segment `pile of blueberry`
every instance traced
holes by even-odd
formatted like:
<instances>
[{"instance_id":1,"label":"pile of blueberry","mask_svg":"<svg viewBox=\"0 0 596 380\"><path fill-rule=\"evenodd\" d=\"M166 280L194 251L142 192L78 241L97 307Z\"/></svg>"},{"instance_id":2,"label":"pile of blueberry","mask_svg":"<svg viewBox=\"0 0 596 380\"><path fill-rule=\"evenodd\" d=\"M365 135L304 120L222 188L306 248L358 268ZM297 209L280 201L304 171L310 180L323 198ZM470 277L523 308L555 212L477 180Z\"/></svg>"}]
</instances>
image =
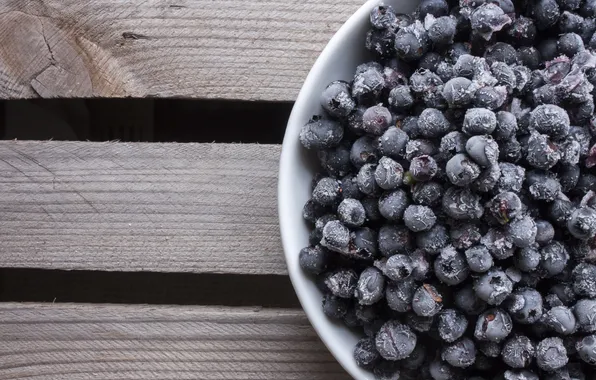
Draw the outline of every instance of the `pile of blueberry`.
<instances>
[{"instance_id":1,"label":"pile of blueberry","mask_svg":"<svg viewBox=\"0 0 596 380\"><path fill-rule=\"evenodd\" d=\"M364 42L373 59L357 67L353 81L332 81L320 95L325 115L315 116L301 129L300 140L304 148L317 153L322 169L313 182L312 197L303 208L304 219L312 226L309 245L300 252L299 263L324 292L323 309L327 316L363 333L353 352L357 365L373 371L378 379L504 380L596 380L596 144L596 121L593 98L596 81L596 22L596 0L458 0L423 0L413 14L398 14L389 6L375 6L370 15L371 28Z\"/></svg>"}]
</instances>

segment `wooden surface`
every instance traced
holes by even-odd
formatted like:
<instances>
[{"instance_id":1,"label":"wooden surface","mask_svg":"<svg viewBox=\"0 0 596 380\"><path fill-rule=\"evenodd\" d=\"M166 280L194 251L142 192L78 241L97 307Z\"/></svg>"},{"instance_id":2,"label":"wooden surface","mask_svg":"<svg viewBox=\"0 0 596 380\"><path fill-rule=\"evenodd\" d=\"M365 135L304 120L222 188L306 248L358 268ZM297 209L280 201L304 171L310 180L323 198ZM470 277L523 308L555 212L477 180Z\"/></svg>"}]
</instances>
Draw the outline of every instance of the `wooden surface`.
<instances>
[{"instance_id":1,"label":"wooden surface","mask_svg":"<svg viewBox=\"0 0 596 380\"><path fill-rule=\"evenodd\" d=\"M0 98L59 97L187 97L291 101L295 98L311 66L330 38L364 0L313 0L293 1L271 0L136 0L115 2L111 0L7 0L0 3Z\"/></svg>"},{"instance_id":2,"label":"wooden surface","mask_svg":"<svg viewBox=\"0 0 596 380\"><path fill-rule=\"evenodd\" d=\"M0 267L13 268L79 269L86 270L264 274L286 274L279 234L276 199L279 146L250 144L174 144L0 141Z\"/></svg>"},{"instance_id":3,"label":"wooden surface","mask_svg":"<svg viewBox=\"0 0 596 380\"><path fill-rule=\"evenodd\" d=\"M0 379L17 379L71 380L104 379L150 380L157 379L284 379L332 380L349 378L328 352L312 329L302 311L283 309L217 308L211 307L123 306L67 304L0 304Z\"/></svg>"}]
</instances>

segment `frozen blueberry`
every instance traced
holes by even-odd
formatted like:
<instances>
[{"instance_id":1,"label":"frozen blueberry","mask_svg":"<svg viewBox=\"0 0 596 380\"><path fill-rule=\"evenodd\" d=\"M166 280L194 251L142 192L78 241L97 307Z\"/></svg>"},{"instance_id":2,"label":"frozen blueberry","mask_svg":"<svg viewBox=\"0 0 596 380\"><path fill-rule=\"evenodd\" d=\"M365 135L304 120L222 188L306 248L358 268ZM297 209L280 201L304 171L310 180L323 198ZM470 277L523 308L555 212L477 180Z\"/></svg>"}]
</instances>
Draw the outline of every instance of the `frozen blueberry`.
<instances>
[{"instance_id":1,"label":"frozen blueberry","mask_svg":"<svg viewBox=\"0 0 596 380\"><path fill-rule=\"evenodd\" d=\"M366 136L358 139L354 142L351 148L350 154L350 158L352 163L356 168L360 168L366 164L372 163L376 163L380 157L379 158L378 146L378 142L374 139L370 137Z\"/></svg>"},{"instance_id":2,"label":"frozen blueberry","mask_svg":"<svg viewBox=\"0 0 596 380\"><path fill-rule=\"evenodd\" d=\"M333 177L342 177L347 175L352 169L350 158L350 148L343 144L334 148L319 151L318 156L322 167Z\"/></svg>"},{"instance_id":3,"label":"frozen blueberry","mask_svg":"<svg viewBox=\"0 0 596 380\"><path fill-rule=\"evenodd\" d=\"M474 362L476 358L476 348L474 343L471 339L464 337L458 341L443 348L441 356L444 361L457 368L465 368L471 366Z\"/></svg>"},{"instance_id":4,"label":"frozen blueberry","mask_svg":"<svg viewBox=\"0 0 596 380\"><path fill-rule=\"evenodd\" d=\"M440 312L443 306L443 299L435 287L429 284L424 284L415 291L412 301L412 310L418 315L424 317L430 317L434 316Z\"/></svg>"},{"instance_id":5,"label":"frozen blueberry","mask_svg":"<svg viewBox=\"0 0 596 380\"><path fill-rule=\"evenodd\" d=\"M484 301L477 297L475 291L471 285L467 285L455 292L454 302L457 307L464 312L469 315L477 315L481 312L486 309L487 305Z\"/></svg>"},{"instance_id":6,"label":"frozen blueberry","mask_svg":"<svg viewBox=\"0 0 596 380\"><path fill-rule=\"evenodd\" d=\"M540 133L555 137L561 137L565 136L569 133L570 123L569 117L566 111L561 107L551 104L537 106L530 114L530 126Z\"/></svg>"},{"instance_id":7,"label":"frozen blueberry","mask_svg":"<svg viewBox=\"0 0 596 380\"><path fill-rule=\"evenodd\" d=\"M468 249L475 245L479 243L482 236L480 233L480 229L476 225L467 223L461 223L451 227L450 234L451 242L453 246L457 249Z\"/></svg>"},{"instance_id":8,"label":"frozen blueberry","mask_svg":"<svg viewBox=\"0 0 596 380\"><path fill-rule=\"evenodd\" d=\"M514 321L521 324L531 324L537 322L542 317L543 311L543 299L539 292L531 288L519 288L521 289L516 289L512 296L506 302L508 311L510 312Z\"/></svg>"},{"instance_id":9,"label":"frozen blueberry","mask_svg":"<svg viewBox=\"0 0 596 380\"><path fill-rule=\"evenodd\" d=\"M577 324L579 329L584 332L592 332L596 331L596 300L588 299L580 299L573 307L573 311L576 317Z\"/></svg>"},{"instance_id":10,"label":"frozen blueberry","mask_svg":"<svg viewBox=\"0 0 596 380\"><path fill-rule=\"evenodd\" d=\"M555 24L559 19L560 15L560 10L559 6L556 1L552 0L539 0L534 4L533 9L533 16L536 26L539 30L543 30Z\"/></svg>"},{"instance_id":11,"label":"frozen blueberry","mask_svg":"<svg viewBox=\"0 0 596 380\"><path fill-rule=\"evenodd\" d=\"M439 203L441 199L443 194L443 188L439 183L432 181L427 182L419 182L414 184L411 188L411 192L412 198L414 202L422 205L431 207L435 206Z\"/></svg>"},{"instance_id":12,"label":"frozen blueberry","mask_svg":"<svg viewBox=\"0 0 596 380\"><path fill-rule=\"evenodd\" d=\"M566 365L568 361L567 351L566 350L562 339L557 337L546 338L539 342L536 348L536 363L539 368L547 372L551 372L560 368Z\"/></svg>"},{"instance_id":13,"label":"frozen blueberry","mask_svg":"<svg viewBox=\"0 0 596 380\"><path fill-rule=\"evenodd\" d=\"M582 38L578 34L574 33L565 33L558 38L557 45L558 52L565 55L569 57L573 57L578 51L584 50L584 44Z\"/></svg>"},{"instance_id":14,"label":"frozen blueberry","mask_svg":"<svg viewBox=\"0 0 596 380\"><path fill-rule=\"evenodd\" d=\"M379 161L377 166L375 170L375 181L379 187L385 190L391 190L395 189L401 185L402 183L404 172L403 167L398 163L392 159L388 157L382 157Z\"/></svg>"},{"instance_id":15,"label":"frozen blueberry","mask_svg":"<svg viewBox=\"0 0 596 380\"><path fill-rule=\"evenodd\" d=\"M577 351L580 358L585 362L591 365L596 365L596 335L588 335L577 341L576 346Z\"/></svg>"},{"instance_id":16,"label":"frozen blueberry","mask_svg":"<svg viewBox=\"0 0 596 380\"><path fill-rule=\"evenodd\" d=\"M375 339L376 345L376 349L383 358L389 360L401 360L407 358L414 350L417 340L416 334L407 326L396 321L387 321L381 328L377 334Z\"/></svg>"},{"instance_id":17,"label":"frozen blueberry","mask_svg":"<svg viewBox=\"0 0 596 380\"><path fill-rule=\"evenodd\" d=\"M532 247L527 247L516 251L514 258L514 260L516 267L525 272L531 272L537 269L540 263L541 257L540 252L536 249Z\"/></svg>"},{"instance_id":18,"label":"frozen blueberry","mask_svg":"<svg viewBox=\"0 0 596 380\"><path fill-rule=\"evenodd\" d=\"M501 342L511 333L513 324L508 313L500 309L496 308L494 309L490 309L482 313L478 318L474 332L474 337L478 340L482 341Z\"/></svg>"},{"instance_id":19,"label":"frozen blueberry","mask_svg":"<svg viewBox=\"0 0 596 380\"><path fill-rule=\"evenodd\" d=\"M389 94L388 101L389 106L393 109L399 111L404 111L410 108L414 103L414 99L409 86L405 85L399 85L392 89Z\"/></svg>"},{"instance_id":20,"label":"frozen blueberry","mask_svg":"<svg viewBox=\"0 0 596 380\"><path fill-rule=\"evenodd\" d=\"M493 259L488 250L484 245L478 245L471 248L467 249L465 253L467 262L469 267L471 271L479 273L483 273L489 270L493 265Z\"/></svg>"},{"instance_id":21,"label":"frozen blueberry","mask_svg":"<svg viewBox=\"0 0 596 380\"><path fill-rule=\"evenodd\" d=\"M465 148L466 138L464 134L458 131L452 131L442 137L439 149L441 156L445 161L451 158L456 154L465 152Z\"/></svg>"},{"instance_id":22,"label":"frozen blueberry","mask_svg":"<svg viewBox=\"0 0 596 380\"><path fill-rule=\"evenodd\" d=\"M499 153L498 144L490 136L471 136L466 143L466 151L471 158L479 165L483 167L488 167L496 164L498 159Z\"/></svg>"},{"instance_id":23,"label":"frozen blueberry","mask_svg":"<svg viewBox=\"0 0 596 380\"><path fill-rule=\"evenodd\" d=\"M510 295L513 289L513 283L504 272L498 269L493 269L479 277L474 284L474 289L478 297L491 305L499 305Z\"/></svg>"},{"instance_id":24,"label":"frozen blueberry","mask_svg":"<svg viewBox=\"0 0 596 380\"><path fill-rule=\"evenodd\" d=\"M576 321L575 317L573 313L568 307L564 306L555 306L546 312L543 317L543 323L555 332L561 335L568 335L574 333L576 330Z\"/></svg>"},{"instance_id":25,"label":"frozen blueberry","mask_svg":"<svg viewBox=\"0 0 596 380\"><path fill-rule=\"evenodd\" d=\"M491 66L495 62L503 62L508 65L513 65L518 63L517 54L516 50L512 45L502 42L497 42L489 46L488 46L484 54L484 57Z\"/></svg>"},{"instance_id":26,"label":"frozen blueberry","mask_svg":"<svg viewBox=\"0 0 596 380\"><path fill-rule=\"evenodd\" d=\"M535 39L537 35L537 30L533 20L530 18L521 16L516 18L506 30L505 33L508 38L510 42L517 46L528 46L533 44Z\"/></svg>"},{"instance_id":27,"label":"frozen blueberry","mask_svg":"<svg viewBox=\"0 0 596 380\"><path fill-rule=\"evenodd\" d=\"M350 233L349 229L340 222L341 221L330 221L325 225L323 229L322 236L321 245L333 251L343 253L347 252L349 248L350 238Z\"/></svg>"},{"instance_id":28,"label":"frozen blueberry","mask_svg":"<svg viewBox=\"0 0 596 380\"><path fill-rule=\"evenodd\" d=\"M480 174L480 167L466 155L460 153L452 157L447 163L445 169L448 178L451 183L457 186L466 186L472 183Z\"/></svg>"},{"instance_id":29,"label":"frozen blueberry","mask_svg":"<svg viewBox=\"0 0 596 380\"><path fill-rule=\"evenodd\" d=\"M370 22L373 27L379 29L384 29L396 26L398 22L397 17L392 7L388 5L380 5L373 8L370 13Z\"/></svg>"},{"instance_id":30,"label":"frozen blueberry","mask_svg":"<svg viewBox=\"0 0 596 380\"><path fill-rule=\"evenodd\" d=\"M432 228L436 222L436 217L433 211L429 207L425 206L415 205L410 205L405 211L403 217L404 223L408 228L414 232L426 231Z\"/></svg>"},{"instance_id":31,"label":"frozen blueberry","mask_svg":"<svg viewBox=\"0 0 596 380\"><path fill-rule=\"evenodd\" d=\"M495 110L499 108L504 104L507 99L508 92L506 86L498 86L494 87L490 86L486 86L476 90L473 101L473 106L479 108L485 108L491 110Z\"/></svg>"},{"instance_id":32,"label":"frozen blueberry","mask_svg":"<svg viewBox=\"0 0 596 380\"><path fill-rule=\"evenodd\" d=\"M429 52L423 56L420 60L418 64L418 68L426 69L436 73L438 66L443 60L442 56L435 52ZM435 19L429 17L429 22L434 23Z\"/></svg>"},{"instance_id":33,"label":"frozen blueberry","mask_svg":"<svg viewBox=\"0 0 596 380\"><path fill-rule=\"evenodd\" d=\"M468 320L463 313L455 309L443 309L437 317L437 328L439 335L444 342L452 343L462 337L466 330L468 325Z\"/></svg>"},{"instance_id":34,"label":"frozen blueberry","mask_svg":"<svg viewBox=\"0 0 596 380\"><path fill-rule=\"evenodd\" d=\"M513 136L511 139L500 143L500 154L499 158L504 161L512 163L517 163L522 157L521 145L518 140Z\"/></svg>"},{"instance_id":35,"label":"frozen blueberry","mask_svg":"<svg viewBox=\"0 0 596 380\"><path fill-rule=\"evenodd\" d=\"M411 90L415 93L421 95L428 92L432 92L439 88L443 85L443 81L438 77L438 75L431 71L426 69L418 69L411 75L409 83Z\"/></svg>"},{"instance_id":36,"label":"frozen blueberry","mask_svg":"<svg viewBox=\"0 0 596 380\"><path fill-rule=\"evenodd\" d=\"M556 296L561 301L563 305L569 306L576 301L576 295L571 284L567 283L557 283L550 288L550 292Z\"/></svg>"},{"instance_id":37,"label":"frozen blueberry","mask_svg":"<svg viewBox=\"0 0 596 380\"><path fill-rule=\"evenodd\" d=\"M378 140L378 150L382 155L390 157L394 159L398 159L401 155L404 150L409 139L408 135L403 130L394 127L390 127Z\"/></svg>"},{"instance_id":38,"label":"frozen blueberry","mask_svg":"<svg viewBox=\"0 0 596 380\"><path fill-rule=\"evenodd\" d=\"M418 249L413 252L409 255L412 261L413 272L412 270L412 278L418 281L424 281L428 276L430 270L430 266L425 253L422 249Z\"/></svg>"},{"instance_id":39,"label":"frozen blueberry","mask_svg":"<svg viewBox=\"0 0 596 380\"><path fill-rule=\"evenodd\" d=\"M575 238L586 240L592 238L596 235L596 210L590 207L580 207L571 213L567 222L567 227L569 231Z\"/></svg>"},{"instance_id":40,"label":"frozen blueberry","mask_svg":"<svg viewBox=\"0 0 596 380\"><path fill-rule=\"evenodd\" d=\"M411 61L420 59L429 49L430 42L427 31L424 28L423 24L419 21L415 21L414 23L406 27L399 29L395 38L395 49L398 57L406 61ZM431 0L435 2L439 0Z\"/></svg>"},{"instance_id":41,"label":"frozen blueberry","mask_svg":"<svg viewBox=\"0 0 596 380\"><path fill-rule=\"evenodd\" d=\"M468 106L474 98L476 87L472 85L472 81L470 79L460 76L448 80L443 87L442 93L448 105L453 108L462 108Z\"/></svg>"},{"instance_id":42,"label":"frozen blueberry","mask_svg":"<svg viewBox=\"0 0 596 380\"><path fill-rule=\"evenodd\" d=\"M552 172L537 170L532 170L526 174L526 182L528 186L530 197L535 200L540 200L549 202L553 202L555 200L561 189L561 185Z\"/></svg>"},{"instance_id":43,"label":"frozen blueberry","mask_svg":"<svg viewBox=\"0 0 596 380\"><path fill-rule=\"evenodd\" d=\"M460 284L469 276L470 270L467 264L465 257L451 246L444 247L435 260L434 265L434 272L436 277L442 282L451 286Z\"/></svg>"},{"instance_id":44,"label":"frozen blueberry","mask_svg":"<svg viewBox=\"0 0 596 380\"><path fill-rule=\"evenodd\" d=\"M580 175L580 169L579 165L571 165L562 163L559 167L558 174L559 181L562 187L562 191L566 193L572 190L577 185Z\"/></svg>"},{"instance_id":45,"label":"frozen blueberry","mask_svg":"<svg viewBox=\"0 0 596 380\"><path fill-rule=\"evenodd\" d=\"M511 163L501 162L499 166L501 170L501 176L497 184L497 189L499 192L508 191L515 192L519 192L522 188L525 177L525 169L522 167Z\"/></svg>"},{"instance_id":46,"label":"frozen blueberry","mask_svg":"<svg viewBox=\"0 0 596 380\"><path fill-rule=\"evenodd\" d=\"M542 135L533 131L529 138L528 142L526 159L530 165L536 168L546 170L552 168L561 158L558 147L550 141L550 140L546 135Z\"/></svg>"},{"instance_id":47,"label":"frozen blueberry","mask_svg":"<svg viewBox=\"0 0 596 380\"><path fill-rule=\"evenodd\" d=\"M335 296L342 298L352 298L358 282L358 278L357 273L350 269L341 269L330 273L325 276L324 282L329 292Z\"/></svg>"},{"instance_id":48,"label":"frozen blueberry","mask_svg":"<svg viewBox=\"0 0 596 380\"><path fill-rule=\"evenodd\" d=\"M379 211L383 217L390 221L397 221L403 219L403 214L405 210L410 203L409 199L405 191L399 189L394 191L383 194L379 199Z\"/></svg>"},{"instance_id":49,"label":"frozen blueberry","mask_svg":"<svg viewBox=\"0 0 596 380\"><path fill-rule=\"evenodd\" d=\"M569 259L569 255L566 248L560 241L554 241L549 244L543 247L540 252L541 254L541 259L540 268L545 272L547 276L554 276L561 273L566 267L567 263Z\"/></svg>"},{"instance_id":50,"label":"frozen blueberry","mask_svg":"<svg viewBox=\"0 0 596 380\"><path fill-rule=\"evenodd\" d=\"M410 163L409 173L414 180L419 181L427 181L431 179L436 175L438 171L438 167L437 163L434 158L428 155L422 155L413 158Z\"/></svg>"},{"instance_id":51,"label":"frozen blueberry","mask_svg":"<svg viewBox=\"0 0 596 380\"><path fill-rule=\"evenodd\" d=\"M538 380L540 379L538 375L534 372L529 370L521 370L517 371L511 370L506 370L503 375L503 379L508 380Z\"/></svg>"},{"instance_id":52,"label":"frozen blueberry","mask_svg":"<svg viewBox=\"0 0 596 380\"><path fill-rule=\"evenodd\" d=\"M384 274L391 280L396 281L400 281L405 279L411 275L413 271L412 259L408 256L403 254L398 254L392 256L388 258L384 265L382 269Z\"/></svg>"},{"instance_id":53,"label":"frozen blueberry","mask_svg":"<svg viewBox=\"0 0 596 380\"><path fill-rule=\"evenodd\" d=\"M408 325L414 330L418 332L429 332L434 324L435 317L423 317L411 312L406 315L405 320Z\"/></svg>"},{"instance_id":54,"label":"frozen blueberry","mask_svg":"<svg viewBox=\"0 0 596 380\"><path fill-rule=\"evenodd\" d=\"M418 116L418 128L419 132L423 137L428 138L436 138L440 137L444 135L450 130L451 126L449 122L445 117L442 112L436 109L432 108L427 108Z\"/></svg>"},{"instance_id":55,"label":"frozen blueberry","mask_svg":"<svg viewBox=\"0 0 596 380\"><path fill-rule=\"evenodd\" d=\"M322 304L324 314L328 317L332 319L342 319L346 314L348 310L350 301L348 299L337 297L331 294L325 294Z\"/></svg>"},{"instance_id":56,"label":"frozen blueberry","mask_svg":"<svg viewBox=\"0 0 596 380\"><path fill-rule=\"evenodd\" d=\"M536 236L537 232L537 228L534 219L528 215L524 215L515 219L509 223L507 227L507 231L509 235L510 239L516 246L520 248L524 248L529 246L535 243Z\"/></svg>"},{"instance_id":57,"label":"frozen blueberry","mask_svg":"<svg viewBox=\"0 0 596 380\"><path fill-rule=\"evenodd\" d=\"M517 53L520 63L525 66L532 70L538 69L542 63L542 57L539 51L536 47L532 46L523 46L517 49ZM518 88L518 92L522 90L524 86L521 86L521 88Z\"/></svg>"},{"instance_id":58,"label":"frozen blueberry","mask_svg":"<svg viewBox=\"0 0 596 380\"><path fill-rule=\"evenodd\" d=\"M572 282L574 293L581 297L596 298L596 266L591 264L585 263L580 263L573 269L572 276Z\"/></svg>"},{"instance_id":59,"label":"frozen blueberry","mask_svg":"<svg viewBox=\"0 0 596 380\"><path fill-rule=\"evenodd\" d=\"M408 253L412 250L413 240L411 233L405 226L385 225L379 229L378 238L378 246L381 253L385 256L389 256L397 254L403 254Z\"/></svg>"},{"instance_id":60,"label":"frozen blueberry","mask_svg":"<svg viewBox=\"0 0 596 380\"><path fill-rule=\"evenodd\" d=\"M466 188L451 187L445 191L442 201L442 208L445 213L453 219L462 221L479 219L483 214L483 208L480 204L481 197Z\"/></svg>"},{"instance_id":61,"label":"frozen blueberry","mask_svg":"<svg viewBox=\"0 0 596 380\"><path fill-rule=\"evenodd\" d=\"M444 0L423 0L419 5L418 9L420 13L421 18L425 18L428 13L436 17L446 16L449 11L449 7L448 3Z\"/></svg>"},{"instance_id":62,"label":"frozen blueberry","mask_svg":"<svg viewBox=\"0 0 596 380\"><path fill-rule=\"evenodd\" d=\"M474 31L479 34L486 40L490 40L494 32L498 32L511 22L511 18L497 5L490 3L486 3L473 10L470 17L471 26Z\"/></svg>"},{"instance_id":63,"label":"frozen blueberry","mask_svg":"<svg viewBox=\"0 0 596 380\"><path fill-rule=\"evenodd\" d=\"M504 363L513 368L525 368L530 366L535 354L535 347L532 341L527 337L523 335L515 335L504 343L501 355Z\"/></svg>"},{"instance_id":64,"label":"frozen blueberry","mask_svg":"<svg viewBox=\"0 0 596 380\"><path fill-rule=\"evenodd\" d=\"M364 194L372 196L378 194L380 189L375 179L376 164L366 164L360 168L357 175L356 180L359 190ZM313 193L313 199L314 197L314 191Z\"/></svg>"},{"instance_id":65,"label":"frozen blueberry","mask_svg":"<svg viewBox=\"0 0 596 380\"><path fill-rule=\"evenodd\" d=\"M380 105L376 105L368 108L364 113L362 117L362 125L364 132L373 135L379 136L383 134L389 127L392 123L392 115L388 109Z\"/></svg>"},{"instance_id":66,"label":"frozen blueberry","mask_svg":"<svg viewBox=\"0 0 596 380\"><path fill-rule=\"evenodd\" d=\"M337 146L343 138L344 132L343 127L338 123L334 121L317 117L315 117L303 126L300 133L300 140L302 144L306 149L313 150L327 149Z\"/></svg>"},{"instance_id":67,"label":"frozen blueberry","mask_svg":"<svg viewBox=\"0 0 596 380\"><path fill-rule=\"evenodd\" d=\"M434 254L439 253L441 249L447 245L449 240L449 236L446 229L443 225L435 224L430 230L421 232L416 234L416 243L419 248L430 254Z\"/></svg>"},{"instance_id":68,"label":"frozen blueberry","mask_svg":"<svg viewBox=\"0 0 596 380\"><path fill-rule=\"evenodd\" d=\"M465 117L463 123L462 131L467 134L473 135L477 135L490 134L495 130L497 121L496 120L496 115L491 111L487 109L479 108L471 108L466 111Z\"/></svg>"},{"instance_id":69,"label":"frozen blueberry","mask_svg":"<svg viewBox=\"0 0 596 380\"><path fill-rule=\"evenodd\" d=\"M371 369L379 362L381 358L376 348L375 340L371 338L364 338L359 340L355 347L353 352L354 358L358 366L367 369Z\"/></svg>"},{"instance_id":70,"label":"frozen blueberry","mask_svg":"<svg viewBox=\"0 0 596 380\"><path fill-rule=\"evenodd\" d=\"M385 82L384 77L381 71L382 68L365 64L358 67L354 79L352 87L352 97L355 98L360 105L366 105L370 106L378 103L379 98L385 86Z\"/></svg>"},{"instance_id":71,"label":"frozen blueberry","mask_svg":"<svg viewBox=\"0 0 596 380\"><path fill-rule=\"evenodd\" d=\"M487 207L490 214L495 220L504 225L508 223L513 219L517 217L521 214L522 204L520 199L517 194L511 191L506 191L498 194L487 203Z\"/></svg>"},{"instance_id":72,"label":"frozen blueberry","mask_svg":"<svg viewBox=\"0 0 596 380\"><path fill-rule=\"evenodd\" d=\"M354 297L363 305L371 305L379 301L383 297L385 289L385 279L381 271L373 267L367 268L361 273L356 287Z\"/></svg>"},{"instance_id":73,"label":"frozen blueberry","mask_svg":"<svg viewBox=\"0 0 596 380\"><path fill-rule=\"evenodd\" d=\"M366 213L364 208L359 200L353 199L344 199L338 207L337 214L341 222L345 225L349 227L358 227L362 225L366 220Z\"/></svg>"},{"instance_id":74,"label":"frozen blueberry","mask_svg":"<svg viewBox=\"0 0 596 380\"><path fill-rule=\"evenodd\" d=\"M378 252L377 244L376 243L378 238L376 230L366 227L362 227L350 233L350 250L345 254L349 257L355 259L370 259L376 256Z\"/></svg>"},{"instance_id":75,"label":"frozen blueberry","mask_svg":"<svg viewBox=\"0 0 596 380\"><path fill-rule=\"evenodd\" d=\"M385 292L385 299L389 308L395 311L403 313L410 311L412 308L412 300L417 287L416 282L411 278L406 279L406 280L394 282L388 282Z\"/></svg>"},{"instance_id":76,"label":"frozen blueberry","mask_svg":"<svg viewBox=\"0 0 596 380\"><path fill-rule=\"evenodd\" d=\"M478 192L488 192L494 189L497 183L501 176L500 167L496 164L483 169L479 176L472 184L472 189Z\"/></svg>"},{"instance_id":77,"label":"frozen blueberry","mask_svg":"<svg viewBox=\"0 0 596 380\"><path fill-rule=\"evenodd\" d=\"M493 257L498 260L503 260L508 258L512 256L515 251L515 246L512 240L507 231L501 228L490 228L486 234L481 238L481 243L486 246Z\"/></svg>"},{"instance_id":78,"label":"frozen blueberry","mask_svg":"<svg viewBox=\"0 0 596 380\"><path fill-rule=\"evenodd\" d=\"M330 83L321 95L321 103L324 109L333 117L342 118L346 117L355 109L356 105L355 101L351 98L351 89L349 83L342 81L335 81Z\"/></svg>"},{"instance_id":79,"label":"frozen blueberry","mask_svg":"<svg viewBox=\"0 0 596 380\"><path fill-rule=\"evenodd\" d=\"M318 245L313 247L307 247L302 249L299 254L299 262L300 266L304 271L308 273L317 275L323 273L327 268L328 263L329 259L329 253L323 246Z\"/></svg>"}]
</instances>

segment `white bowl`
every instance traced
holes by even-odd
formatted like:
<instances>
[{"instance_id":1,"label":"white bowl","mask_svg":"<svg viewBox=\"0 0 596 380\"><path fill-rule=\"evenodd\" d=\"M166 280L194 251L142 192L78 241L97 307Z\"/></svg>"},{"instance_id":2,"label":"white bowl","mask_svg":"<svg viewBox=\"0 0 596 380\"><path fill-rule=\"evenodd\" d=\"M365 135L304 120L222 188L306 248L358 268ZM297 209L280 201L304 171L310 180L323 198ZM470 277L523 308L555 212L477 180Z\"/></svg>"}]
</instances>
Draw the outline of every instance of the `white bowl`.
<instances>
[{"instance_id":1,"label":"white bowl","mask_svg":"<svg viewBox=\"0 0 596 380\"><path fill-rule=\"evenodd\" d=\"M318 167L313 159L314 154L303 149L299 141L300 128L314 115L323 113L319 101L320 95L328 83L334 80L351 80L358 65L371 59L364 47L365 36L369 28L369 12L381 0L370 0L357 11L340 29L330 41L313 66L300 92L292 111L285 134L281 155L278 190L278 206L282 241L290 277L298 297L311 323L327 347L347 372L357 380L373 380L374 376L358 367L353 358L353 348L359 337L343 325L329 320L322 311L322 295L311 278L303 273L298 263L298 256L301 249L307 246L309 229L302 218L302 208L310 196L312 179ZM413 11L417 4L417 0L387 0L383 3L393 6L398 13L407 13Z\"/></svg>"}]
</instances>

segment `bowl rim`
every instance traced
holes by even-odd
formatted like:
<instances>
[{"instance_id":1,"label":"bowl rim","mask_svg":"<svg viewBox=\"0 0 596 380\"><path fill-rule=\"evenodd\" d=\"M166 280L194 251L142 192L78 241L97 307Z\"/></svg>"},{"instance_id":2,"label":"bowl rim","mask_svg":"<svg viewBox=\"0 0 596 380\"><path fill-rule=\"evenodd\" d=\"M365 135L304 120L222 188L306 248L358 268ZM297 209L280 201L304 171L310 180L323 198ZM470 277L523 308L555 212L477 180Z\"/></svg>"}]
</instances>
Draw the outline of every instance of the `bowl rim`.
<instances>
[{"instance_id":1,"label":"bowl rim","mask_svg":"<svg viewBox=\"0 0 596 380\"><path fill-rule=\"evenodd\" d=\"M294 232L290 230L293 224L292 215L284 211L284 204L292 201L289 196L285 185L287 178L291 173L291 167L296 147L289 147L296 142L290 140L295 139L290 127L294 125L301 125L306 122L302 118L302 109L306 106L311 90L315 86L319 76L333 55L342 43L358 26L364 18L368 19L370 12L374 6L385 2L381 0L368 0L354 13L348 19L333 36L322 51L312 67L302 86L289 118L282 146L279 169L278 190L278 209L281 239L286 263L295 257L289 252L295 247L290 247L289 235ZM364 380L371 380L375 377L371 373L357 366L354 360L350 361L346 360L334 343L334 332L324 328L321 324L315 322L315 314L322 313L320 303L316 311L306 300L308 290L302 287L299 278L300 274L289 265L288 270L290 279L300 303L309 321L322 341L341 366L355 379Z\"/></svg>"}]
</instances>

